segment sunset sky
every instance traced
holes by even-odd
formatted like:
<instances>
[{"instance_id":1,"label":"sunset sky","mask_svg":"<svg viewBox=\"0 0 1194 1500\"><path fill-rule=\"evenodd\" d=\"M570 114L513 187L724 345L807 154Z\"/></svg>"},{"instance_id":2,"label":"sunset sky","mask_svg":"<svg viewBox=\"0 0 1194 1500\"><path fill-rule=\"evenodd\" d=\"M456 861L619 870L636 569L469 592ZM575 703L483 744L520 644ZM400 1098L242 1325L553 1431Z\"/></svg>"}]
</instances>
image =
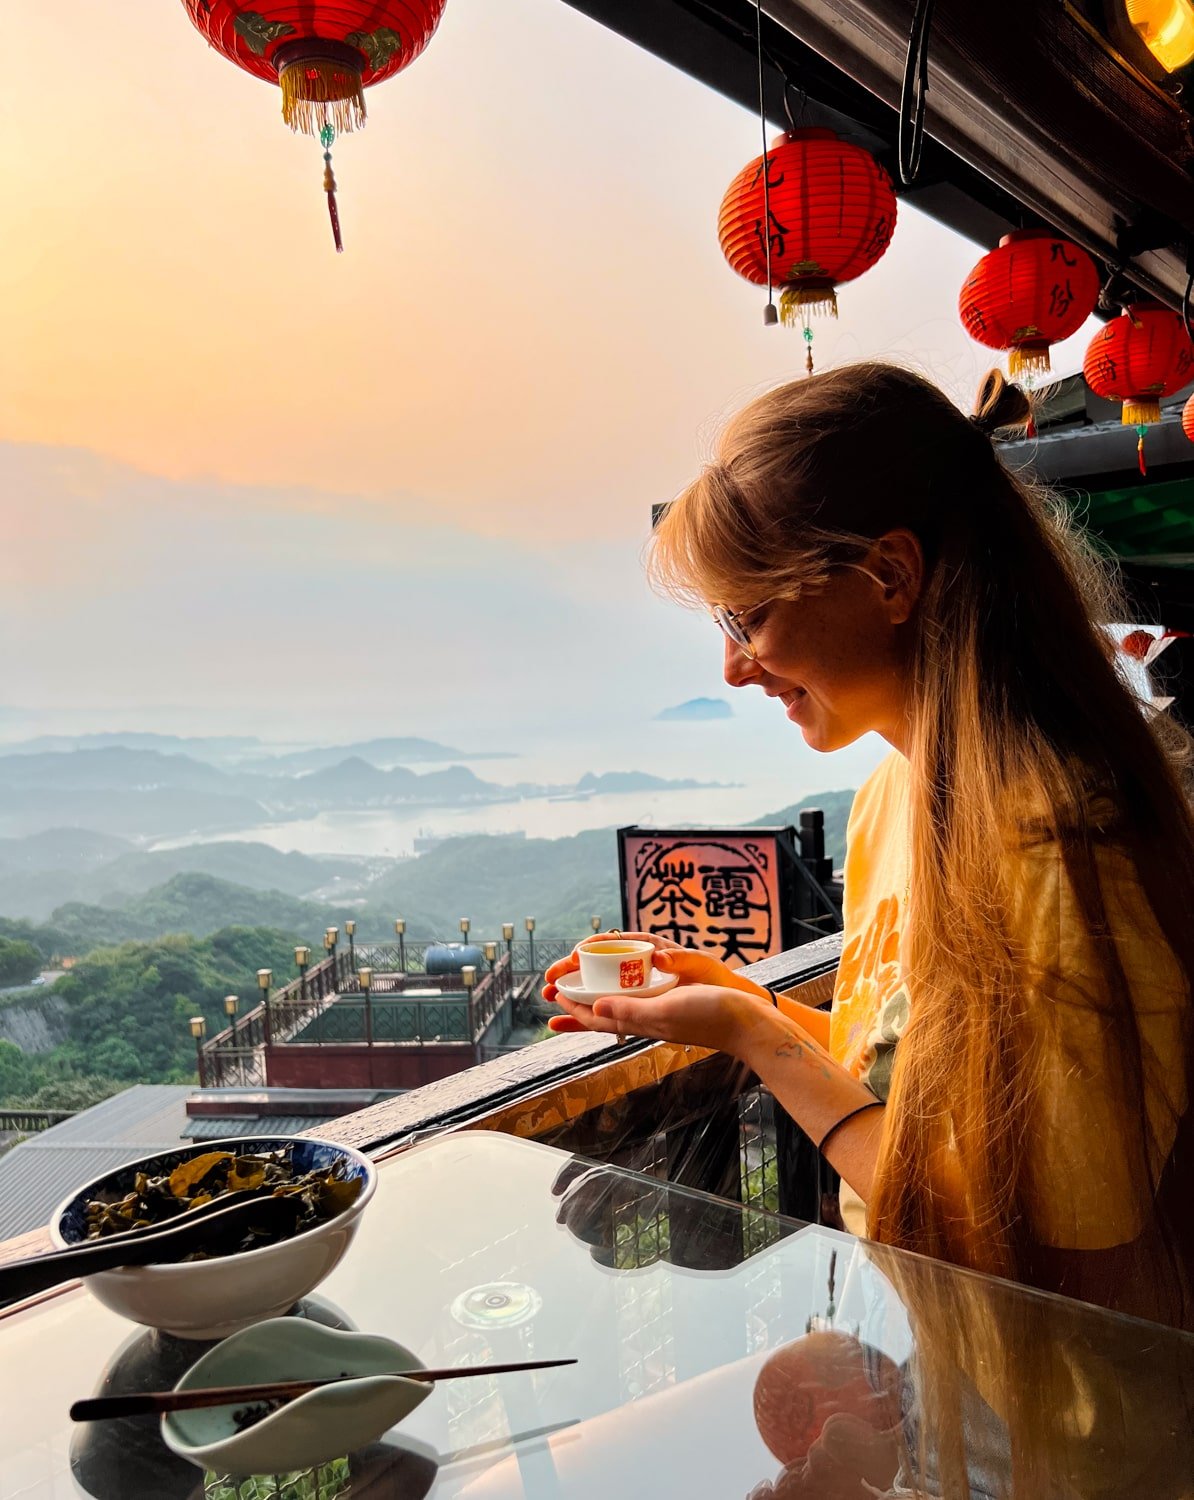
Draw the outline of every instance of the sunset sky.
<instances>
[{"instance_id":1,"label":"sunset sky","mask_svg":"<svg viewBox=\"0 0 1194 1500\"><path fill-rule=\"evenodd\" d=\"M358 728L370 732L449 732L462 706L498 711L512 673L559 685L612 664L634 665L624 702L634 712L720 687L718 646L707 625L647 597L637 562L652 503L672 495L701 460L719 417L761 387L800 372L799 337L761 326L761 295L725 267L714 234L717 205L730 177L759 150L756 120L554 0L450 0L440 31L412 69L369 93L369 126L335 147L346 254L332 252L316 144L283 128L276 92L208 50L178 0L117 5L64 0L0 10L0 43L11 60L0 104L5 150L0 277L0 473L9 524L0 567L8 735L33 729L155 727L319 735L319 707L337 687L360 701ZM879 354L911 360L964 400L991 361L959 328L956 289L981 250L903 208L894 244L873 272L841 293L841 321L817 327L821 364ZM1081 335L1056 363L1076 366ZM401 679L401 713L385 698Z\"/></svg>"}]
</instances>

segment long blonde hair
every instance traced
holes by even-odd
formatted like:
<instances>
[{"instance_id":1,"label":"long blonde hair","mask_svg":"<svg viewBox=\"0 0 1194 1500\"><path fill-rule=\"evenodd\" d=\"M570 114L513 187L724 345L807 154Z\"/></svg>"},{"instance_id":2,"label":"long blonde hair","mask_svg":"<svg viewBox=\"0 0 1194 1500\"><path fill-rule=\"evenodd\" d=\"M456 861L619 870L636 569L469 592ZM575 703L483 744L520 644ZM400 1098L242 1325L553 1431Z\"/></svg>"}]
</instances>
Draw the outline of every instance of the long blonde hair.
<instances>
[{"instance_id":1,"label":"long blonde hair","mask_svg":"<svg viewBox=\"0 0 1194 1500\"><path fill-rule=\"evenodd\" d=\"M865 362L787 384L755 400L728 422L712 463L664 514L648 565L657 584L691 602L723 602L740 609L823 586L836 564L863 557L875 538L897 527L912 530L923 548L927 571L911 630L911 903L902 950L913 1019L899 1046L868 1219L871 1238L1018 1280L1050 1286L1056 1279L1031 1234L1027 1155L1040 1088L1039 1043L1049 1027L1050 976L1032 973L1010 927L1009 848L1055 842L1098 973L1085 976L1102 1025L1142 1222L1156 1227L1156 1257L1172 1266L1190 1251L1194 1176L1189 1110L1160 1128L1145 1105L1156 1060L1146 1045L1109 920L1099 853L1111 847L1126 857L1183 980L1185 1079L1192 1078L1189 984L1194 977L1194 828L1182 785L1190 743L1174 725L1150 724L1117 673L1104 623L1126 618L1113 575L1055 500L1003 466L990 437L999 427L1024 425L1027 399L995 373L985 381L975 418L968 418L926 380L892 365ZM947 1159L964 1200L942 1190L941 1169ZM1111 1301L1087 1286L1076 1294Z\"/></svg>"}]
</instances>

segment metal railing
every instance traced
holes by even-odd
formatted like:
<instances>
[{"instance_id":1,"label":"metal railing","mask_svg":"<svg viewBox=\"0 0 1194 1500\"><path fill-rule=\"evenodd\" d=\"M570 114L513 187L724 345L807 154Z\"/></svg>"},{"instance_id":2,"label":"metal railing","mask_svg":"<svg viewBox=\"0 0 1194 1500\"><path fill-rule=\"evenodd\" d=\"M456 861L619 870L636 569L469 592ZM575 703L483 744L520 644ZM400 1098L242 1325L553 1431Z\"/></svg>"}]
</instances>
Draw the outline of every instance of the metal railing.
<instances>
[{"instance_id":1,"label":"metal railing","mask_svg":"<svg viewBox=\"0 0 1194 1500\"><path fill-rule=\"evenodd\" d=\"M427 974L426 959L431 943L391 944L356 944L351 950L337 952L286 985L206 1042L198 1054L201 1087L267 1086L269 1079L269 1050L280 1046L401 1044L406 1045L457 1043L478 1047L521 989L507 950L488 968L482 965L471 994L467 993L462 970ZM421 996L401 999L414 977L420 986L443 988L449 992L441 997ZM373 981L367 993L361 989L359 969L371 968ZM564 940L549 940L548 951L572 949ZM408 963L403 971L393 967L400 957Z\"/></svg>"},{"instance_id":2,"label":"metal railing","mask_svg":"<svg viewBox=\"0 0 1194 1500\"><path fill-rule=\"evenodd\" d=\"M74 1111L66 1110L45 1110L14 1108L0 1108L0 1132L15 1132L23 1134L38 1133L72 1117Z\"/></svg>"}]
</instances>

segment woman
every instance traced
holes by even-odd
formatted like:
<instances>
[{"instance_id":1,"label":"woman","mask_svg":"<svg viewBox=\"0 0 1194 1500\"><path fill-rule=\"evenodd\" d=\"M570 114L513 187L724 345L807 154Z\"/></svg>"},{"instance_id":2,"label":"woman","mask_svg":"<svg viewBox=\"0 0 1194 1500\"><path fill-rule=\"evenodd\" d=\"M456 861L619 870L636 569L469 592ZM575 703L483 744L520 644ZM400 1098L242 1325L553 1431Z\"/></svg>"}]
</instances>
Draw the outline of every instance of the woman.
<instances>
[{"instance_id":1,"label":"woman","mask_svg":"<svg viewBox=\"0 0 1194 1500\"><path fill-rule=\"evenodd\" d=\"M580 1025L724 1049L750 1065L843 1177L850 1226L879 1241L1178 1326L1194 1327L1189 1281L1194 1237L1194 1137L1189 1110L1194 962L1194 829L1183 788L1190 745L1171 723L1147 719L1117 673L1102 622L1125 617L1102 567L1046 497L1001 465L991 435L1029 418L1025 395L992 373L969 420L924 379L886 364L859 364L782 387L749 404L724 430L715 460L670 508L653 539L652 574L671 593L711 609L725 635L725 680L778 698L811 747L831 752L875 730L893 751L857 795L848 833L844 949L831 1016L771 996L710 959L666 948L657 959L685 981L663 999L603 998L590 1010L558 996L553 982L574 960L548 970L546 994L570 1013L555 1029Z\"/></svg>"}]
</instances>

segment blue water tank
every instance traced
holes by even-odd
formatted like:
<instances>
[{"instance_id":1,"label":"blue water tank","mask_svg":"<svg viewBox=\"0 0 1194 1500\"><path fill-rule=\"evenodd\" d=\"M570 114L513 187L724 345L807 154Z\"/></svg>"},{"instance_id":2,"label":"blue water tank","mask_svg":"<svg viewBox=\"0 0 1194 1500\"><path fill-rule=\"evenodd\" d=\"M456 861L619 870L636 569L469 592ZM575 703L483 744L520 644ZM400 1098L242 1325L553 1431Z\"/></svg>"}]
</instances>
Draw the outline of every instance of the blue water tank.
<instances>
[{"instance_id":1,"label":"blue water tank","mask_svg":"<svg viewBox=\"0 0 1194 1500\"><path fill-rule=\"evenodd\" d=\"M482 950L479 946L459 943L444 943L428 946L425 957L425 970L428 975L439 975L458 972L467 964L477 968L478 976L487 971Z\"/></svg>"}]
</instances>

